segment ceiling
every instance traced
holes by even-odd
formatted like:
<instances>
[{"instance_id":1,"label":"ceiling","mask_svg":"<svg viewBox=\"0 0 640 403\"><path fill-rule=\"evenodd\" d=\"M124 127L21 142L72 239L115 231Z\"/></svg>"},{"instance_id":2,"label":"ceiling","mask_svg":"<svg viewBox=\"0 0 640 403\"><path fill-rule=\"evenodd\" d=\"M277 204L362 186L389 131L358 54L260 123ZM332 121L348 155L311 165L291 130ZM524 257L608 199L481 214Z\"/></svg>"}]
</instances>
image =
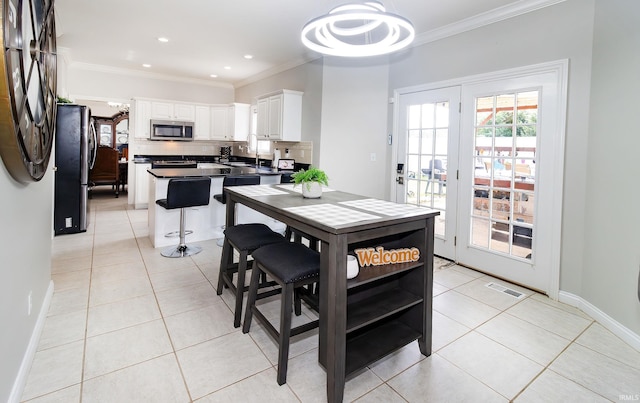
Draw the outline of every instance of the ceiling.
<instances>
[{"instance_id":1,"label":"ceiling","mask_svg":"<svg viewBox=\"0 0 640 403\"><path fill-rule=\"evenodd\" d=\"M300 40L300 30L306 22L347 1L335 0L230 0L224 1L198 0L55 0L58 53L64 55L70 65L142 71L157 75L200 80L204 82L238 86L257 78L293 67L320 56L304 47ZM416 28L416 43L423 43L433 37L455 31L452 27L480 25L535 9L560 0L383 0L387 11L409 18ZM158 42L160 36L170 40L165 43ZM249 60L244 58L248 53L254 57Z\"/></svg>"}]
</instances>

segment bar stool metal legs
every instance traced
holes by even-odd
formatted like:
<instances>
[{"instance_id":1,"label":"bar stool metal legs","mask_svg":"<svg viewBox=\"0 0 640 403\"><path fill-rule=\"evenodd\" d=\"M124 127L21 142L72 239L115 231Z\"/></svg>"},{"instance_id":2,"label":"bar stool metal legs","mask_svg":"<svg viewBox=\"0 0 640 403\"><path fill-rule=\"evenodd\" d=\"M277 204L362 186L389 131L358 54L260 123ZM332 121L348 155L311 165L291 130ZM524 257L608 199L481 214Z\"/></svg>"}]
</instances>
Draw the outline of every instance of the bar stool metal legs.
<instances>
[{"instance_id":1,"label":"bar stool metal legs","mask_svg":"<svg viewBox=\"0 0 640 403\"><path fill-rule=\"evenodd\" d=\"M180 212L180 221L179 244L177 247L171 247L166 249L161 252L161 255L165 257L176 258L190 256L200 253L202 250L202 248L198 246L189 246L186 244L185 237L186 233L185 228L185 209L181 207Z\"/></svg>"}]
</instances>

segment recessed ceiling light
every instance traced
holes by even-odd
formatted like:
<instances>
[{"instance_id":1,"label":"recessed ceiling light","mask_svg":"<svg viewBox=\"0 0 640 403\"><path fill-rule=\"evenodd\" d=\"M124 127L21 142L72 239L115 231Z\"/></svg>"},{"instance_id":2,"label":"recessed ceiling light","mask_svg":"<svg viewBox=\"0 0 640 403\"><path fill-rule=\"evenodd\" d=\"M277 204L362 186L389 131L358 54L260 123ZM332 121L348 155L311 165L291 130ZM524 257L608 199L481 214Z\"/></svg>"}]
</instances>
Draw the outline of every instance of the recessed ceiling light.
<instances>
[{"instance_id":1,"label":"recessed ceiling light","mask_svg":"<svg viewBox=\"0 0 640 403\"><path fill-rule=\"evenodd\" d=\"M146 64L141 65L146 68L150 68L151 66L152 65L148 64L144 63Z\"/></svg>"},{"instance_id":2,"label":"recessed ceiling light","mask_svg":"<svg viewBox=\"0 0 640 403\"><path fill-rule=\"evenodd\" d=\"M245 57L243 58L248 59L253 59L253 55L247 54L243 56Z\"/></svg>"},{"instance_id":3,"label":"recessed ceiling light","mask_svg":"<svg viewBox=\"0 0 640 403\"><path fill-rule=\"evenodd\" d=\"M229 66L224 66L225 71L226 70L230 70L232 68Z\"/></svg>"},{"instance_id":4,"label":"recessed ceiling light","mask_svg":"<svg viewBox=\"0 0 640 403\"><path fill-rule=\"evenodd\" d=\"M160 42L161 42L165 43L169 41L169 39L165 37L159 37L156 39Z\"/></svg>"},{"instance_id":5,"label":"recessed ceiling light","mask_svg":"<svg viewBox=\"0 0 640 403\"><path fill-rule=\"evenodd\" d=\"M212 78L216 78L219 76L215 74L211 74L210 77Z\"/></svg>"}]
</instances>

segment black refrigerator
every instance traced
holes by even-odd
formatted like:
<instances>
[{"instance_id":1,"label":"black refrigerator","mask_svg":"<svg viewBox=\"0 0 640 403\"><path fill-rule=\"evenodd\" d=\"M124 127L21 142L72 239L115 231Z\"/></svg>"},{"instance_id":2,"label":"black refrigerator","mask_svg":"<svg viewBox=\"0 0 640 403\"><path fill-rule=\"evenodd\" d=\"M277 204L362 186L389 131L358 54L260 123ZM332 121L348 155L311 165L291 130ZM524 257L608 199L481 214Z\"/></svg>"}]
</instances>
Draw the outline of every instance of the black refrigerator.
<instances>
[{"instance_id":1,"label":"black refrigerator","mask_svg":"<svg viewBox=\"0 0 640 403\"><path fill-rule=\"evenodd\" d=\"M92 122L90 108L86 106L69 104L59 104L57 111L55 141L55 177L54 212L54 229L55 235L83 232L87 230L88 220L88 183L89 171L95 161L96 134Z\"/></svg>"}]
</instances>

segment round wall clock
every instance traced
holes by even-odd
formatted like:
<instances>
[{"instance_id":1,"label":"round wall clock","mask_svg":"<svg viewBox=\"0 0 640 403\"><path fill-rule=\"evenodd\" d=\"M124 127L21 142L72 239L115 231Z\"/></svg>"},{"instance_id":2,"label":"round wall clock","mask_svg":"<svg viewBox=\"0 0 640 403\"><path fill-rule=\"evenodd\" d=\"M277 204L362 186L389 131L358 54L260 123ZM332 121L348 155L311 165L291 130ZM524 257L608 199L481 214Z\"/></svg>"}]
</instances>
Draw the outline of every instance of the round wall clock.
<instances>
[{"instance_id":1,"label":"round wall clock","mask_svg":"<svg viewBox=\"0 0 640 403\"><path fill-rule=\"evenodd\" d=\"M41 180L47 169L55 132L57 74L56 69L56 44L54 14L54 0L2 0L2 18L0 26L3 48L0 57L0 154L8 171L16 181L25 183Z\"/></svg>"}]
</instances>

